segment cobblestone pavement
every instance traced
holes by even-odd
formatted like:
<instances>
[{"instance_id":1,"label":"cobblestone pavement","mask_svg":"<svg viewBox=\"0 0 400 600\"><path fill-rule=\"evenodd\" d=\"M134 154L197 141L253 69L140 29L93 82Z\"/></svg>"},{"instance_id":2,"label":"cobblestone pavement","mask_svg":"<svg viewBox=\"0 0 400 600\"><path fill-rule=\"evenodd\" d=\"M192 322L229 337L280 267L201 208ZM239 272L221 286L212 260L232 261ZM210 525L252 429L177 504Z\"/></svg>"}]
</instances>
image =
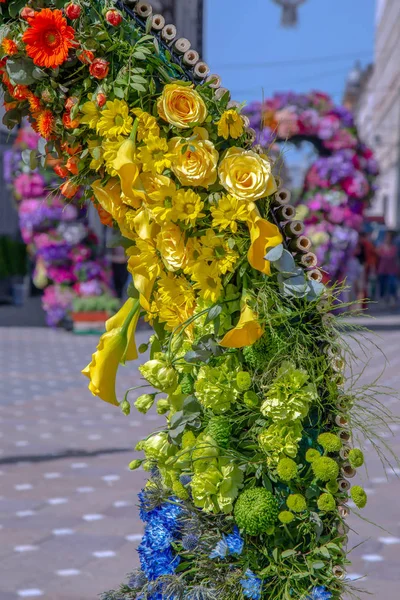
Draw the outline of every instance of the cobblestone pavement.
<instances>
[{"instance_id":1,"label":"cobblestone pavement","mask_svg":"<svg viewBox=\"0 0 400 600\"><path fill-rule=\"evenodd\" d=\"M136 509L136 496L146 476L140 472L131 473L127 467L138 439L161 424L163 419L154 414L125 417L117 409L91 396L86 387L86 379L78 372L88 361L97 341L97 336L79 337L65 332L36 328L0 328L0 600L40 597L44 600L94 600L101 592L118 585L138 563L135 549L139 542L142 529ZM358 587L365 587L377 600L397 600L400 563L400 483L394 471L383 469L367 441L364 446L369 458L369 475L361 477L369 493L369 503L363 514L366 519L381 524L381 530L353 516L349 522L351 529L350 546L362 543L352 552L353 562L348 574L353 581L365 575L365 579L353 583ZM383 348L390 363L385 374L385 384L400 390L400 330L382 330L374 339ZM375 379L382 371L385 359L369 342L374 354L362 381ZM131 365L121 370L117 387L122 391L139 383L138 371ZM400 428L394 425L391 443L400 456ZM383 400L399 415L394 399L390 395ZM140 342L146 341L148 334L140 332Z\"/></svg>"}]
</instances>

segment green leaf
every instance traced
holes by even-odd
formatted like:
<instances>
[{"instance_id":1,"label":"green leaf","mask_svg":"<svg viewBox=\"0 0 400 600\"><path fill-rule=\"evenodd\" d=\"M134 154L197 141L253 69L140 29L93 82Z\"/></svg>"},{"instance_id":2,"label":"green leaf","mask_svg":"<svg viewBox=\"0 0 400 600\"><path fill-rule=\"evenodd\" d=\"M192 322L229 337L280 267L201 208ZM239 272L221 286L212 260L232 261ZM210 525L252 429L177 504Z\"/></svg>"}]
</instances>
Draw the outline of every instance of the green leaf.
<instances>
[{"instance_id":1,"label":"green leaf","mask_svg":"<svg viewBox=\"0 0 400 600\"><path fill-rule=\"evenodd\" d=\"M281 556L283 559L296 555L296 551L292 549L289 549L282 552Z\"/></svg>"},{"instance_id":2,"label":"green leaf","mask_svg":"<svg viewBox=\"0 0 400 600\"><path fill-rule=\"evenodd\" d=\"M2 122L7 128L11 130L12 129L17 125L21 123L22 116L22 112L19 109L15 108L14 109L7 111L3 116Z\"/></svg>"},{"instance_id":3,"label":"green leaf","mask_svg":"<svg viewBox=\"0 0 400 600\"><path fill-rule=\"evenodd\" d=\"M117 98L124 99L125 95L125 91L120 88L116 87L114 89L114 93Z\"/></svg>"},{"instance_id":4,"label":"green leaf","mask_svg":"<svg viewBox=\"0 0 400 600\"><path fill-rule=\"evenodd\" d=\"M330 554L328 549L324 546L321 547L317 549L318 553L325 557L325 558L330 559Z\"/></svg>"},{"instance_id":5,"label":"green leaf","mask_svg":"<svg viewBox=\"0 0 400 600\"><path fill-rule=\"evenodd\" d=\"M46 154L46 145L47 143L45 139L43 138L39 138L38 145L38 152L43 156L47 155Z\"/></svg>"},{"instance_id":6,"label":"green leaf","mask_svg":"<svg viewBox=\"0 0 400 600\"><path fill-rule=\"evenodd\" d=\"M152 15L151 15L147 18L146 22L145 27L146 34L149 34L151 30L152 26Z\"/></svg>"},{"instance_id":7,"label":"green leaf","mask_svg":"<svg viewBox=\"0 0 400 600\"><path fill-rule=\"evenodd\" d=\"M283 244L281 244L269 249L267 247L267 251L266 254L264 258L269 261L272 262L279 260L281 257L284 249Z\"/></svg>"},{"instance_id":8,"label":"green leaf","mask_svg":"<svg viewBox=\"0 0 400 600\"><path fill-rule=\"evenodd\" d=\"M142 84L144 84L146 85L148 81L147 79L140 75L132 75L131 77L131 81Z\"/></svg>"},{"instance_id":9,"label":"green leaf","mask_svg":"<svg viewBox=\"0 0 400 600\"><path fill-rule=\"evenodd\" d=\"M147 56L142 52L140 51L136 51L133 53L133 57L138 60L146 60Z\"/></svg>"},{"instance_id":10,"label":"green leaf","mask_svg":"<svg viewBox=\"0 0 400 600\"><path fill-rule=\"evenodd\" d=\"M29 85L35 82L32 73L34 69L34 65L32 61L28 59L24 58L20 58L16 59L8 58L6 65L6 69L10 78L14 84Z\"/></svg>"},{"instance_id":11,"label":"green leaf","mask_svg":"<svg viewBox=\"0 0 400 600\"><path fill-rule=\"evenodd\" d=\"M26 3L26 0L14 0L13 2L9 3L8 8L10 16L10 17L15 18L19 13Z\"/></svg>"},{"instance_id":12,"label":"green leaf","mask_svg":"<svg viewBox=\"0 0 400 600\"><path fill-rule=\"evenodd\" d=\"M325 567L325 563L321 561L317 561L312 563L312 567L314 570L318 570L323 568Z\"/></svg>"},{"instance_id":13,"label":"green leaf","mask_svg":"<svg viewBox=\"0 0 400 600\"><path fill-rule=\"evenodd\" d=\"M35 170L37 168L38 164L37 155L36 150L32 150L30 153L29 162L29 166L31 170Z\"/></svg>"},{"instance_id":14,"label":"green leaf","mask_svg":"<svg viewBox=\"0 0 400 600\"><path fill-rule=\"evenodd\" d=\"M132 82L130 85L131 88L134 89L139 92L145 92L147 91L145 87L141 84Z\"/></svg>"},{"instance_id":15,"label":"green leaf","mask_svg":"<svg viewBox=\"0 0 400 600\"><path fill-rule=\"evenodd\" d=\"M217 318L221 313L222 311L222 306L218 305L215 305L209 310L204 323L206 325L210 322Z\"/></svg>"},{"instance_id":16,"label":"green leaf","mask_svg":"<svg viewBox=\"0 0 400 600\"><path fill-rule=\"evenodd\" d=\"M37 80L41 80L47 78L47 74L41 69L37 67L36 67L32 70L32 74L33 78Z\"/></svg>"}]
</instances>

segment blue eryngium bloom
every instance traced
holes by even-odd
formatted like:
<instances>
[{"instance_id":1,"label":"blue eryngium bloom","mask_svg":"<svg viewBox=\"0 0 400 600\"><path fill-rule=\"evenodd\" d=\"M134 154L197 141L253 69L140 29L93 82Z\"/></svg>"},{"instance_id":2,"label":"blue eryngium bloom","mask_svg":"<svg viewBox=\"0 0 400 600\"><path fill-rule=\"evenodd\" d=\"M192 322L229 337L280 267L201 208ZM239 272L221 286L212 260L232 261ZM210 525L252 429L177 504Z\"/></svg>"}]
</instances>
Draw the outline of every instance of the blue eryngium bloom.
<instances>
[{"instance_id":1,"label":"blue eryngium bloom","mask_svg":"<svg viewBox=\"0 0 400 600\"><path fill-rule=\"evenodd\" d=\"M321 586L317 586L312 590L311 595L307 596L307 600L330 600L332 597L332 593L328 591L325 587Z\"/></svg>"},{"instance_id":2,"label":"blue eryngium bloom","mask_svg":"<svg viewBox=\"0 0 400 600\"><path fill-rule=\"evenodd\" d=\"M250 569L247 569L245 573L245 579L241 579L240 581L243 591L243 596L252 600L261 600L262 580L255 575Z\"/></svg>"},{"instance_id":3,"label":"blue eryngium bloom","mask_svg":"<svg viewBox=\"0 0 400 600\"><path fill-rule=\"evenodd\" d=\"M211 559L218 558L224 558L229 555L239 555L242 553L244 542L243 538L240 536L239 529L235 526L232 534L225 536L218 542L216 546L212 551L209 556Z\"/></svg>"}]
</instances>

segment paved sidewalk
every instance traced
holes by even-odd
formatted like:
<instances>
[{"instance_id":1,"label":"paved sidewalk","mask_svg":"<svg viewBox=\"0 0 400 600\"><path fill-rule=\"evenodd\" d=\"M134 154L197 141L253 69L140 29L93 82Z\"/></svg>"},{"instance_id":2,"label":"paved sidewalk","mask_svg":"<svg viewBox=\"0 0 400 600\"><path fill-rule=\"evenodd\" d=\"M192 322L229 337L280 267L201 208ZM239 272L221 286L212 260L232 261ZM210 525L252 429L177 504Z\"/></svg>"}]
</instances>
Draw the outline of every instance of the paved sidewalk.
<instances>
[{"instance_id":1,"label":"paved sidewalk","mask_svg":"<svg viewBox=\"0 0 400 600\"><path fill-rule=\"evenodd\" d=\"M127 469L136 441L164 422L154 412L144 417L133 410L129 417L125 417L115 408L90 395L80 369L87 364L98 340L97 336L79 337L63 331L35 328L0 328L0 600L37 597L46 600L95 600L101 592L118 585L138 563L135 549L139 542L142 529L136 506L136 496L146 476L141 472L132 473ZM356 532L351 535L350 546L365 542L352 553L354 563L349 571L352 580L364 574L367 578L356 586L365 587L377 600L397 600L400 563L400 483L395 473L383 470L370 445L365 443L369 467L368 477L362 477L369 493L369 503L362 516L379 524L385 529L379 529L353 516L349 522ZM368 344L373 350L373 356L362 382L375 379L383 369L384 359L372 343L380 344L390 362L383 381L387 385L400 390L400 331L390 330L370 337ZM120 392L139 383L139 375L133 364L121 369L118 385ZM394 425L392 445L400 455L400 427ZM399 414L395 401L390 394L383 401ZM139 342L147 341L148 334L140 331Z\"/></svg>"}]
</instances>

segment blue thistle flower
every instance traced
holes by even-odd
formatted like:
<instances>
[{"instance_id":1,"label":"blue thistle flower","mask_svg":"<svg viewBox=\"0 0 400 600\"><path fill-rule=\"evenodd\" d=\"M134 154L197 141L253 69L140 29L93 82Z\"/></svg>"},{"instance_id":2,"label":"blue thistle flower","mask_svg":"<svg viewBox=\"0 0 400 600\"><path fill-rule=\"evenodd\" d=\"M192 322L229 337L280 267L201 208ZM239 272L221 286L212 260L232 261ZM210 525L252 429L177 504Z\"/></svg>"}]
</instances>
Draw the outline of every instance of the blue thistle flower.
<instances>
[{"instance_id":1,"label":"blue thistle flower","mask_svg":"<svg viewBox=\"0 0 400 600\"><path fill-rule=\"evenodd\" d=\"M239 530L237 526L235 526L232 534L230 534L225 538L228 549L228 553L231 555L239 555L243 552L244 541L240 534Z\"/></svg>"},{"instance_id":2,"label":"blue thistle flower","mask_svg":"<svg viewBox=\"0 0 400 600\"><path fill-rule=\"evenodd\" d=\"M140 589L147 583L147 579L144 573L140 570L139 570L132 574L132 575L129 580L128 585L130 588L135 589Z\"/></svg>"},{"instance_id":3,"label":"blue thistle flower","mask_svg":"<svg viewBox=\"0 0 400 600\"><path fill-rule=\"evenodd\" d=\"M252 600L261 600L262 580L257 577L250 569L247 569L245 573L245 579L241 579L240 582L243 590L243 594L246 598L250 598Z\"/></svg>"},{"instance_id":4,"label":"blue thistle flower","mask_svg":"<svg viewBox=\"0 0 400 600\"><path fill-rule=\"evenodd\" d=\"M307 596L307 600L330 600L332 597L332 593L328 591L325 587L321 586L317 586L312 590L311 595Z\"/></svg>"},{"instance_id":5,"label":"blue thistle flower","mask_svg":"<svg viewBox=\"0 0 400 600\"><path fill-rule=\"evenodd\" d=\"M188 551L192 551L196 549L199 543L199 538L197 535L189 533L182 538L182 545L184 549Z\"/></svg>"}]
</instances>

